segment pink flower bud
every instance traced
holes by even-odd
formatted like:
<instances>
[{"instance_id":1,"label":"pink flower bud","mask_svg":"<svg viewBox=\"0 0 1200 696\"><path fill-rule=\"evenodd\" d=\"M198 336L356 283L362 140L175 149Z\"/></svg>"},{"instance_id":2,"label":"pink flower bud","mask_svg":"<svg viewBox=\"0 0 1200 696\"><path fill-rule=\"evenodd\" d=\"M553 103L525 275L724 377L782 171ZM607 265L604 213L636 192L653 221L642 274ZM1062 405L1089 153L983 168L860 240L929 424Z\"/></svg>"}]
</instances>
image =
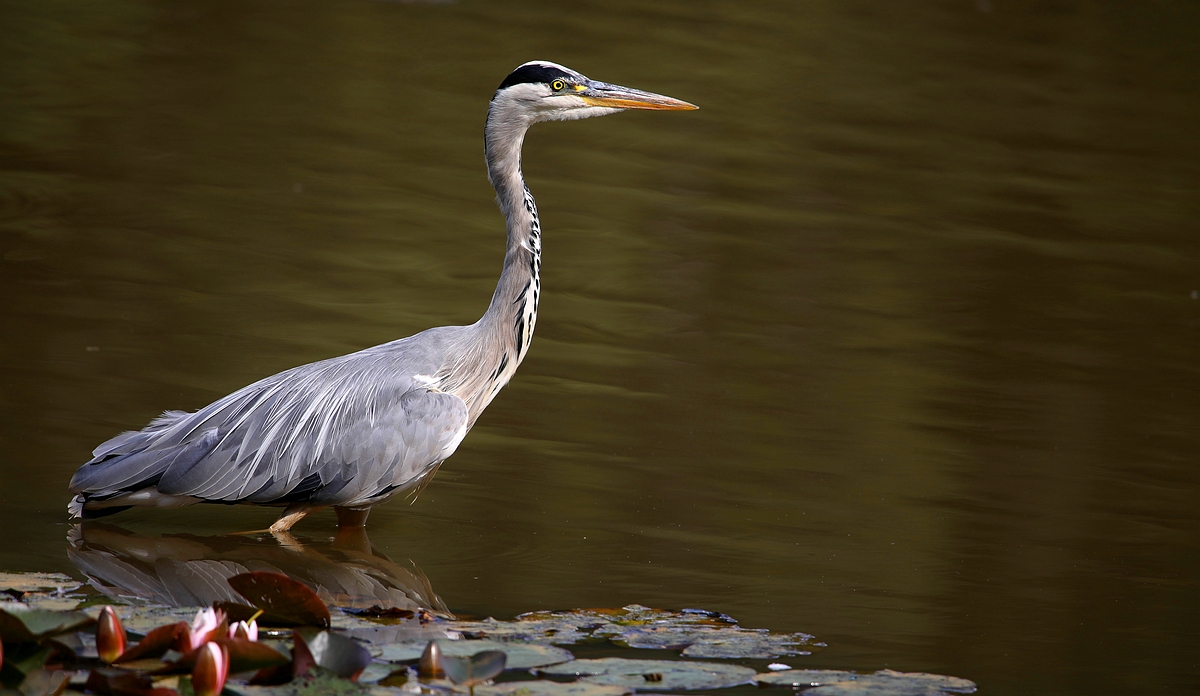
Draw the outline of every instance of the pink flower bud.
<instances>
[{"instance_id":1,"label":"pink flower bud","mask_svg":"<svg viewBox=\"0 0 1200 696\"><path fill-rule=\"evenodd\" d=\"M186 648L183 652L194 650L214 639L224 637L226 631L224 627L226 620L225 612L207 608L199 611L187 633L186 640Z\"/></svg>"},{"instance_id":2,"label":"pink flower bud","mask_svg":"<svg viewBox=\"0 0 1200 696\"><path fill-rule=\"evenodd\" d=\"M250 622L240 621L234 624L229 627L228 636L231 639L240 640L257 641L258 633L258 629L256 621L252 619Z\"/></svg>"},{"instance_id":3,"label":"pink flower bud","mask_svg":"<svg viewBox=\"0 0 1200 696\"><path fill-rule=\"evenodd\" d=\"M96 635L96 641L97 651L101 660L106 663L111 664L117 660L126 650L126 634L117 615L111 606L106 606L100 611Z\"/></svg>"},{"instance_id":4,"label":"pink flower bud","mask_svg":"<svg viewBox=\"0 0 1200 696\"><path fill-rule=\"evenodd\" d=\"M229 659L226 649L219 644L210 642L203 645L199 650L192 675L192 687L196 696L216 696L221 693L228 675Z\"/></svg>"}]
</instances>

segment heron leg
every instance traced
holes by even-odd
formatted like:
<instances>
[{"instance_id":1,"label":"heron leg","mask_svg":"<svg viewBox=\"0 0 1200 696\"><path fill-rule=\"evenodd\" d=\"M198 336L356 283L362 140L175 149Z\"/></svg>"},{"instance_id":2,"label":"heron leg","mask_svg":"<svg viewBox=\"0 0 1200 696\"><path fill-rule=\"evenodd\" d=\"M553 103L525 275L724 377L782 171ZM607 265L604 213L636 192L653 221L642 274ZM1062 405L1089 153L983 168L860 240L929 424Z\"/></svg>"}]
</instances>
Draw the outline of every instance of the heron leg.
<instances>
[{"instance_id":1,"label":"heron leg","mask_svg":"<svg viewBox=\"0 0 1200 696\"><path fill-rule=\"evenodd\" d=\"M337 515L338 523L338 527L365 527L366 520L370 511L371 507L359 508L339 507L335 505L334 509Z\"/></svg>"},{"instance_id":2,"label":"heron leg","mask_svg":"<svg viewBox=\"0 0 1200 696\"><path fill-rule=\"evenodd\" d=\"M273 533L287 532L295 524L309 514L323 508L325 506L317 506L306 503L293 503L286 508L280 518L267 530Z\"/></svg>"}]
</instances>

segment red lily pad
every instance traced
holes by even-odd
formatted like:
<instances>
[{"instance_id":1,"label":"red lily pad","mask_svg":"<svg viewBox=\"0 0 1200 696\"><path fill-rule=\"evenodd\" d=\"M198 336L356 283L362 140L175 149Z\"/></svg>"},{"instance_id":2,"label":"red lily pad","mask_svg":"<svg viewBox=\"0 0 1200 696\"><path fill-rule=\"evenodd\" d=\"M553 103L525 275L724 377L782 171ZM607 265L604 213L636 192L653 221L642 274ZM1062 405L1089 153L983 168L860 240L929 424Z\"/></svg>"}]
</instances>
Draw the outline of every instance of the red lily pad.
<instances>
[{"instance_id":1,"label":"red lily pad","mask_svg":"<svg viewBox=\"0 0 1200 696\"><path fill-rule=\"evenodd\" d=\"M275 667L289 663L290 659L264 643L242 639L225 639L210 641L225 647L230 661L228 672L232 674ZM165 673L191 672L201 650L197 649L190 652L159 671Z\"/></svg>"},{"instance_id":2,"label":"red lily pad","mask_svg":"<svg viewBox=\"0 0 1200 696\"><path fill-rule=\"evenodd\" d=\"M103 696L178 696L176 691L171 689L154 687L152 680L147 676L126 670L101 668L92 670L89 675L85 686L88 691Z\"/></svg>"},{"instance_id":3,"label":"red lily pad","mask_svg":"<svg viewBox=\"0 0 1200 696\"><path fill-rule=\"evenodd\" d=\"M154 629L147 634L135 645L129 648L117 659L117 663L129 662L135 660L161 657L168 650L177 646L181 636L185 635L188 629L188 625L185 621L172 624Z\"/></svg>"},{"instance_id":4,"label":"red lily pad","mask_svg":"<svg viewBox=\"0 0 1200 696\"><path fill-rule=\"evenodd\" d=\"M228 577L228 584L264 614L257 620L264 626L296 627L309 626L329 627L331 623L330 611L316 593L307 586L283 574L263 571L257 571Z\"/></svg>"}]
</instances>

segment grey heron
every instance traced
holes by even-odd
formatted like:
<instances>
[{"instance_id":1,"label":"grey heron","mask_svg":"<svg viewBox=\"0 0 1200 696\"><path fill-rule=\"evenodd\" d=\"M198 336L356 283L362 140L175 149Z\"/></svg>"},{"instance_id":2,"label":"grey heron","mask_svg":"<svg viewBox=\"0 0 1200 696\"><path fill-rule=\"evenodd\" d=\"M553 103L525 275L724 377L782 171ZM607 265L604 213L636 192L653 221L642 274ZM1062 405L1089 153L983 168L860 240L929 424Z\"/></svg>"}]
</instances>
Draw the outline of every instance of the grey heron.
<instances>
[{"instance_id":1,"label":"grey heron","mask_svg":"<svg viewBox=\"0 0 1200 696\"><path fill-rule=\"evenodd\" d=\"M285 507L269 531L282 533L313 511L332 505L340 526L363 526L371 507L403 492L420 490L455 450L488 404L510 380L529 349L540 299L541 228L534 200L521 174L521 149L528 127L540 121L579 119L616 113L625 109L690 110L698 107L670 97L596 81L556 63L534 61L521 65L504 79L490 102L485 129L485 152L488 175L507 223L507 245L501 275L486 313L472 325L440 327L350 354L296 367L251 384L193 413L167 411L139 431L127 431L101 444L71 478L69 511L73 517L95 518L133 507L178 507L204 502Z\"/></svg>"}]
</instances>

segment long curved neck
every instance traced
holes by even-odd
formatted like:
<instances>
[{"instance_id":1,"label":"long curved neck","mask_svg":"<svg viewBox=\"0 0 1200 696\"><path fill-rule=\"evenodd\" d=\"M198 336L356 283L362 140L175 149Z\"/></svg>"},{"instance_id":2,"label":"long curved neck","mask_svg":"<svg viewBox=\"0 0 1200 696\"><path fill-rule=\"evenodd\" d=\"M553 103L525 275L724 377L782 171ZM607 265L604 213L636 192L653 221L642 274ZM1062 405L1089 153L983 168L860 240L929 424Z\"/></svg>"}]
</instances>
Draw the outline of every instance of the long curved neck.
<instances>
[{"instance_id":1,"label":"long curved neck","mask_svg":"<svg viewBox=\"0 0 1200 696\"><path fill-rule=\"evenodd\" d=\"M469 329L474 333L469 343L475 347L475 354L464 360L471 374L460 374L452 391L466 401L473 422L504 385L509 381L528 350L535 326L540 295L541 231L535 203L525 184L521 171L521 150L525 133L531 123L520 116L520 111L494 101L491 106L485 131L485 148L489 178L497 193L497 201L507 221L507 243L502 271L489 307L482 317Z\"/></svg>"}]
</instances>

